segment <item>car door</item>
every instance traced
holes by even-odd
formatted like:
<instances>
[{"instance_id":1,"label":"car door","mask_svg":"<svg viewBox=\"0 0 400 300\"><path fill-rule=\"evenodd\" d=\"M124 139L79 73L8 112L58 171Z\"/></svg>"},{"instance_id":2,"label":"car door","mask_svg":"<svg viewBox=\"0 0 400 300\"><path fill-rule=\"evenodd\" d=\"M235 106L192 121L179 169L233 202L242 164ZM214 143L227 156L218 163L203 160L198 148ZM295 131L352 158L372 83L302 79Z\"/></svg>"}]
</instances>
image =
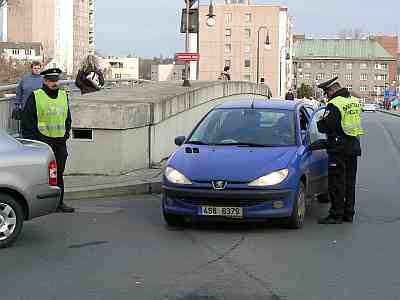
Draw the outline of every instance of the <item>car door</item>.
<instances>
[{"instance_id":1,"label":"car door","mask_svg":"<svg viewBox=\"0 0 400 300\"><path fill-rule=\"evenodd\" d=\"M325 150L316 150L311 152L311 157L309 160L309 164L310 172L312 179L312 186L311 188L314 194L321 194L326 193L328 185L328 156ZM316 141L321 139L326 140L326 135L318 131L317 122L323 118L325 111L325 106L315 111L312 116L309 124L308 131L307 143L310 144Z\"/></svg>"}]
</instances>

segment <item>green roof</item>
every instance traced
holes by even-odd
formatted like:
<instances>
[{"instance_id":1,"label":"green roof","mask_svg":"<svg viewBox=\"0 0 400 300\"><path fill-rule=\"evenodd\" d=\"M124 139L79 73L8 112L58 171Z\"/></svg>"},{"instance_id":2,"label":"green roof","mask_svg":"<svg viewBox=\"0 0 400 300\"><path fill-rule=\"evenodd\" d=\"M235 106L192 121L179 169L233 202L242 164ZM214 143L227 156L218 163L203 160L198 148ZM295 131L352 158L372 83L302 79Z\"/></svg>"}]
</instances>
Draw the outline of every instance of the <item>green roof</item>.
<instances>
[{"instance_id":1,"label":"green roof","mask_svg":"<svg viewBox=\"0 0 400 300\"><path fill-rule=\"evenodd\" d=\"M377 41L357 39L307 39L303 41L299 41L294 44L294 56L297 58L310 58L316 59L320 58L343 59L380 59L395 60L395 58L386 51Z\"/></svg>"}]
</instances>

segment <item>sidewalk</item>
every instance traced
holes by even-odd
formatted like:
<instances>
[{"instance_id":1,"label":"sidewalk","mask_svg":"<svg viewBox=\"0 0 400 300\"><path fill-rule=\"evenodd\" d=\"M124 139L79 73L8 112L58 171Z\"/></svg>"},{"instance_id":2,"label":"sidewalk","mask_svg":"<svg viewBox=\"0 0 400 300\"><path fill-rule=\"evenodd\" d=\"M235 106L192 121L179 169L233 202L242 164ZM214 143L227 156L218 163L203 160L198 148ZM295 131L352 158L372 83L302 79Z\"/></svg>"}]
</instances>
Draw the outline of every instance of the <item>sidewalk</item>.
<instances>
[{"instance_id":1,"label":"sidewalk","mask_svg":"<svg viewBox=\"0 0 400 300\"><path fill-rule=\"evenodd\" d=\"M161 192L162 168L156 168L154 169L148 169L138 170L125 175L113 176L86 175L84 176L65 176L65 199L69 200L91 198L97 198L136 194L153 193Z\"/></svg>"},{"instance_id":2,"label":"sidewalk","mask_svg":"<svg viewBox=\"0 0 400 300\"><path fill-rule=\"evenodd\" d=\"M396 110L397 111L393 110L390 110L390 111L383 109L377 109L377 111L388 114L395 116L400 117L400 111Z\"/></svg>"}]
</instances>

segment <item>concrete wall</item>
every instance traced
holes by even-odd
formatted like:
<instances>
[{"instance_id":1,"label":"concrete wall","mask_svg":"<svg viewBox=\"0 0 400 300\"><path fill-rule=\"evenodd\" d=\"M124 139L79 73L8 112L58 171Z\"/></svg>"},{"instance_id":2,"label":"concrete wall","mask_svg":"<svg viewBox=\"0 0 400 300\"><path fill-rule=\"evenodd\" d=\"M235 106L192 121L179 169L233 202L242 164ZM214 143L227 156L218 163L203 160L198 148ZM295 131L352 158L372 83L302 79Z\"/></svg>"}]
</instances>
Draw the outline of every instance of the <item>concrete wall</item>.
<instances>
[{"instance_id":1,"label":"concrete wall","mask_svg":"<svg viewBox=\"0 0 400 300\"><path fill-rule=\"evenodd\" d=\"M265 84L259 86L249 82L218 82L193 82L193 88L183 88L180 83L172 82L167 83L149 84L141 88L105 90L88 95L82 96L72 95L71 100L71 108L74 130L79 129L93 130L93 140L78 140L72 139L69 143L69 149L70 155L66 170L66 174L105 174L112 175L128 173L133 170L150 167L149 165L158 163L169 156L175 149L174 138L179 135L187 135L201 118L211 109L218 104L228 100L228 97L236 95L233 99L240 99L249 94L267 95L271 92Z\"/></svg>"}]
</instances>

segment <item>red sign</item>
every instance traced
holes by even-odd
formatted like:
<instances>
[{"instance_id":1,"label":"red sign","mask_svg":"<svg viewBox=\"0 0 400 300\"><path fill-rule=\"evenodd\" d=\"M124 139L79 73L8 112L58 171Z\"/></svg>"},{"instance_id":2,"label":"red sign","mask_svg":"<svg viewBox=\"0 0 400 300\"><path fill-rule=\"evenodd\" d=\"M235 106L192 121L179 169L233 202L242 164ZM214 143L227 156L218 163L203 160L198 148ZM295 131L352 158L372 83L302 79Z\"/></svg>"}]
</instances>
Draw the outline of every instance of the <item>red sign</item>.
<instances>
[{"instance_id":1,"label":"red sign","mask_svg":"<svg viewBox=\"0 0 400 300\"><path fill-rule=\"evenodd\" d=\"M186 62L191 61L199 61L200 57L201 56L197 53L176 53L176 59L180 61Z\"/></svg>"}]
</instances>

